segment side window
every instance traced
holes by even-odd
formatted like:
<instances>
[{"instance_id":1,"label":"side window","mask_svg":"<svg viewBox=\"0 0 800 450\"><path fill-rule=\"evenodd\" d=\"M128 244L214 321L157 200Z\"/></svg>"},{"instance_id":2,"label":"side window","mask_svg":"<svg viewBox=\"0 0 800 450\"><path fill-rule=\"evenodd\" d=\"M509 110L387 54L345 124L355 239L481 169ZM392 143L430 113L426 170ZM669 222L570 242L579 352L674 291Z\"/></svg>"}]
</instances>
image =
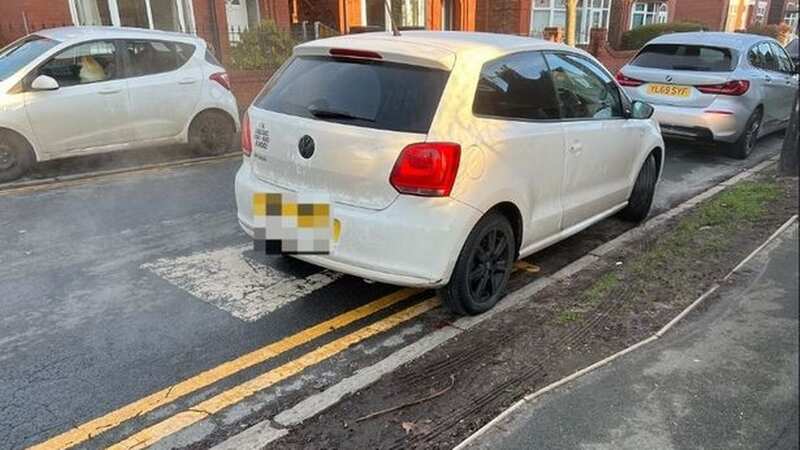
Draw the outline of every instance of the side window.
<instances>
[{"instance_id":1,"label":"side window","mask_svg":"<svg viewBox=\"0 0 800 450\"><path fill-rule=\"evenodd\" d=\"M776 56L773 52L769 42L763 42L758 45L758 51L760 59L762 62L761 68L767 70L776 71L780 70L779 69L778 61Z\"/></svg>"},{"instance_id":2,"label":"side window","mask_svg":"<svg viewBox=\"0 0 800 450\"><path fill-rule=\"evenodd\" d=\"M115 44L110 41L97 41L77 45L59 53L39 69L40 74L49 76L55 79L61 87L66 87L105 81L117 78L117 52Z\"/></svg>"},{"instance_id":3,"label":"side window","mask_svg":"<svg viewBox=\"0 0 800 450\"><path fill-rule=\"evenodd\" d=\"M542 120L559 118L559 110L554 88L543 55L538 52L527 52L510 55L483 65L472 111L477 115L495 116L515 119Z\"/></svg>"},{"instance_id":4,"label":"side window","mask_svg":"<svg viewBox=\"0 0 800 450\"><path fill-rule=\"evenodd\" d=\"M774 54L775 53L778 64L778 70L785 73L793 73L793 63L784 49L774 42L770 42L770 45Z\"/></svg>"},{"instance_id":5,"label":"side window","mask_svg":"<svg viewBox=\"0 0 800 450\"><path fill-rule=\"evenodd\" d=\"M546 57L558 95L564 118L586 118L603 119L619 117L623 117L623 113L619 93L613 81L603 72L591 62L581 57L567 54L547 54Z\"/></svg>"},{"instance_id":6,"label":"side window","mask_svg":"<svg viewBox=\"0 0 800 450\"><path fill-rule=\"evenodd\" d=\"M180 43L176 43L175 47L178 58L178 63L179 67L185 64L193 56L196 49L195 45Z\"/></svg>"},{"instance_id":7,"label":"side window","mask_svg":"<svg viewBox=\"0 0 800 450\"><path fill-rule=\"evenodd\" d=\"M759 50L758 46L753 46L750 50L748 54L748 58L750 63L753 67L760 68L764 68L764 62L761 54Z\"/></svg>"},{"instance_id":8,"label":"side window","mask_svg":"<svg viewBox=\"0 0 800 450\"><path fill-rule=\"evenodd\" d=\"M127 41L125 44L125 50L127 54L129 63L127 72L129 77L137 77L168 72L175 70L184 63L180 61L174 44L160 41Z\"/></svg>"}]
</instances>

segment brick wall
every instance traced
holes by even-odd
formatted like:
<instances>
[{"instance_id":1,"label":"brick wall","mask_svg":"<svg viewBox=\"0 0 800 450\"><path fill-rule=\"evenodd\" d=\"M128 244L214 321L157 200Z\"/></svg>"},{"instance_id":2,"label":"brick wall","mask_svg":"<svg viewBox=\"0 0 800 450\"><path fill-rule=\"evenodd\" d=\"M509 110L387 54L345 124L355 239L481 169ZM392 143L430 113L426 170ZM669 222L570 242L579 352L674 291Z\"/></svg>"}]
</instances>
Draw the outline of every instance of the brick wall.
<instances>
[{"instance_id":1,"label":"brick wall","mask_svg":"<svg viewBox=\"0 0 800 450\"><path fill-rule=\"evenodd\" d=\"M477 31L482 31L520 35L529 35L530 27L531 0L478 0L476 3L476 16L475 27Z\"/></svg>"},{"instance_id":2,"label":"brick wall","mask_svg":"<svg viewBox=\"0 0 800 450\"><path fill-rule=\"evenodd\" d=\"M272 74L271 72L257 71L228 70L233 93L237 100L240 111L244 111L259 93Z\"/></svg>"},{"instance_id":3,"label":"brick wall","mask_svg":"<svg viewBox=\"0 0 800 450\"><path fill-rule=\"evenodd\" d=\"M702 23L711 31L719 31L724 29L728 7L728 0L677 0L674 21L686 21Z\"/></svg>"},{"instance_id":4,"label":"brick wall","mask_svg":"<svg viewBox=\"0 0 800 450\"><path fill-rule=\"evenodd\" d=\"M28 31L34 31L44 28L67 25L72 25L72 21L67 0L0 0L0 37L0 42L14 40L27 34L25 25L27 21Z\"/></svg>"}]
</instances>

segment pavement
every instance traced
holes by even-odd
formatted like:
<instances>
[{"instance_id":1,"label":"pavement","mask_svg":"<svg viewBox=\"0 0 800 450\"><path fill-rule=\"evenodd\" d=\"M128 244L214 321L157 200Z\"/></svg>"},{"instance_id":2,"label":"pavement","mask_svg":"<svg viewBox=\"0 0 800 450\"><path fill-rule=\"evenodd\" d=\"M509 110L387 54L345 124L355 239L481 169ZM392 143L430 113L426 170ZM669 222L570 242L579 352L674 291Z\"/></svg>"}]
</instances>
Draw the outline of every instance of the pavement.
<instances>
[{"instance_id":1,"label":"pavement","mask_svg":"<svg viewBox=\"0 0 800 450\"><path fill-rule=\"evenodd\" d=\"M92 448L110 445L214 395L295 360L307 351L380 321L414 301L430 297L431 293L419 293L403 303L391 298L403 292L392 286L368 283L286 258L257 256L236 221L233 182L239 160L224 160L214 163L149 171L0 192L0 356L0 448L18 449L45 441L98 417L107 417L84 444ZM164 432L163 446L188 445L221 429L238 426L250 414L265 408L279 411L381 359L438 328L452 317L440 307L388 327L380 336L339 349L335 357L319 358L297 376L284 375L268 387L249 394L246 401L225 404L221 413L179 432ZM773 136L762 140L750 160L734 161L715 151L679 143L668 143L664 177L656 200L657 210L664 210L779 152L781 138ZM545 277L626 230L630 226L612 218L534 257ZM163 389L169 396L174 388L188 379L192 387L183 397L149 403L153 408L126 417L121 409ZM346 325L334 327L312 342L299 340L266 358L265 348L291 336L305 336L318 324L336 318ZM263 352L244 369L224 365L256 350ZM213 382L202 374L219 369L222 377ZM528 282L523 273L513 281L517 287ZM370 313L352 317L364 308Z\"/></svg>"},{"instance_id":2,"label":"pavement","mask_svg":"<svg viewBox=\"0 0 800 450\"><path fill-rule=\"evenodd\" d=\"M469 449L687 449L798 449L798 229L796 223L764 249L712 297L706 310L695 313L661 339L626 355L608 365L540 397L513 412L464 448Z\"/></svg>"}]
</instances>

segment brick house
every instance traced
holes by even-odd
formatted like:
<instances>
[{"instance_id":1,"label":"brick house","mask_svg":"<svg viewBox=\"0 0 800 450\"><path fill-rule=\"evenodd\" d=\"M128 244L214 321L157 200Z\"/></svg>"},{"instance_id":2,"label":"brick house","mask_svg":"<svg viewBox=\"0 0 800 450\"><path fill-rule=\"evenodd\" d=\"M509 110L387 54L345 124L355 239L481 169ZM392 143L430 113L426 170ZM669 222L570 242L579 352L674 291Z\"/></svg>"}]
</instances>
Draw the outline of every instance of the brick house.
<instances>
[{"instance_id":1,"label":"brick house","mask_svg":"<svg viewBox=\"0 0 800 450\"><path fill-rule=\"evenodd\" d=\"M785 23L792 27L795 30L797 30L798 24L798 20L800 3L796 0L771 0L769 3L767 22L769 24L776 24Z\"/></svg>"},{"instance_id":2,"label":"brick house","mask_svg":"<svg viewBox=\"0 0 800 450\"><path fill-rule=\"evenodd\" d=\"M126 26L192 33L196 33L207 40L218 52L223 57L231 39L236 39L238 30L244 30L266 18L271 18L284 28L290 27L290 6L288 0L1 0L0 5L0 45L36 30L58 26L89 25Z\"/></svg>"},{"instance_id":3,"label":"brick house","mask_svg":"<svg viewBox=\"0 0 800 450\"><path fill-rule=\"evenodd\" d=\"M362 28L377 29L390 29L390 22L384 0L291 0L292 18L295 22L310 21L319 21L343 33L348 33ZM475 31L476 2L482 0L390 0L392 16L399 19L398 27L416 27L434 30L450 30Z\"/></svg>"}]
</instances>

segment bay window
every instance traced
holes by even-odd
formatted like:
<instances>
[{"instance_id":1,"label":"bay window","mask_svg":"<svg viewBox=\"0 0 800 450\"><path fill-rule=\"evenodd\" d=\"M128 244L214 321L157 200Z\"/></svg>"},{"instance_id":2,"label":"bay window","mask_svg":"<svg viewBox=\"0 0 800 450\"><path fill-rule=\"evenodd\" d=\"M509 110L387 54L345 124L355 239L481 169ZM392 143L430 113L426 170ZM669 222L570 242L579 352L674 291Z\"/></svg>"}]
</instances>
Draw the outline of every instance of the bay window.
<instances>
[{"instance_id":1,"label":"bay window","mask_svg":"<svg viewBox=\"0 0 800 450\"><path fill-rule=\"evenodd\" d=\"M588 44L589 42L591 28L609 28L611 0L578 0L578 7L576 13L576 39L578 44ZM532 8L530 36L542 38L545 28L552 27L566 28L566 0L534 0Z\"/></svg>"},{"instance_id":2,"label":"bay window","mask_svg":"<svg viewBox=\"0 0 800 450\"><path fill-rule=\"evenodd\" d=\"M192 33L195 31L194 24L192 0L68 0L73 22L77 26L95 26L99 25L132 27Z\"/></svg>"},{"instance_id":3,"label":"bay window","mask_svg":"<svg viewBox=\"0 0 800 450\"><path fill-rule=\"evenodd\" d=\"M426 27L425 12L426 0L390 0L390 7L398 27ZM362 23L367 26L377 26L388 30L391 29L391 19L388 14L385 0L361 0Z\"/></svg>"},{"instance_id":4,"label":"bay window","mask_svg":"<svg viewBox=\"0 0 800 450\"><path fill-rule=\"evenodd\" d=\"M647 25L653 24L666 23L668 20L668 8L665 2L635 2L632 6L632 12L630 26L629 28L632 29Z\"/></svg>"}]
</instances>

